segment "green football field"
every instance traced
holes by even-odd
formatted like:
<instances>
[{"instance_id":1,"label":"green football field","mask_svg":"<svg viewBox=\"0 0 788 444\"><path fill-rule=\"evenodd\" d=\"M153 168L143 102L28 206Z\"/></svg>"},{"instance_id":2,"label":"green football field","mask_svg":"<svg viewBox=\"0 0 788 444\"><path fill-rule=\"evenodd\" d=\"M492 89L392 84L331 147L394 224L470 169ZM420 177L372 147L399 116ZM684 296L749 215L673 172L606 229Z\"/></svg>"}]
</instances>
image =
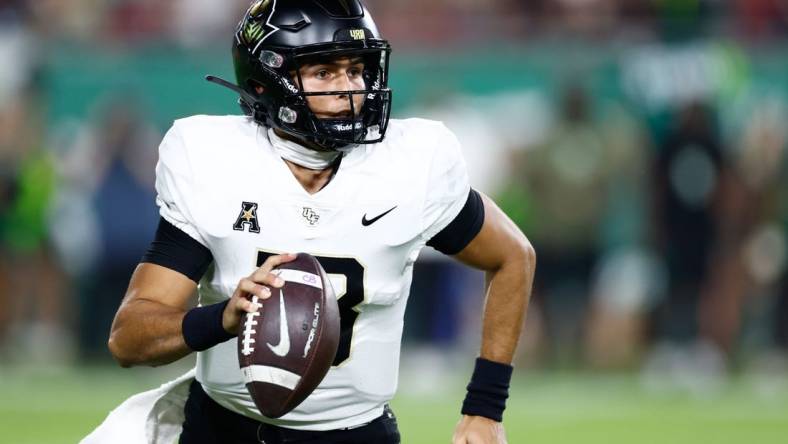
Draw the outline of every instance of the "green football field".
<instances>
[{"instance_id":1,"label":"green football field","mask_svg":"<svg viewBox=\"0 0 788 444\"><path fill-rule=\"evenodd\" d=\"M702 395L676 391L655 393L643 388L634 375L549 374L541 372L528 374L515 381L505 419L510 443L652 443L656 444L705 443L785 444L788 440L788 376L770 378L738 377L723 387ZM103 367L79 369L8 369L0 366L0 444L48 444L75 443L101 421L109 410L132 393L156 386L174 374L150 369L123 370ZM461 378L448 378L439 384L421 383L403 375L401 383L403 389L392 405L399 418L404 444L448 443L455 423L463 385Z\"/></svg>"}]
</instances>

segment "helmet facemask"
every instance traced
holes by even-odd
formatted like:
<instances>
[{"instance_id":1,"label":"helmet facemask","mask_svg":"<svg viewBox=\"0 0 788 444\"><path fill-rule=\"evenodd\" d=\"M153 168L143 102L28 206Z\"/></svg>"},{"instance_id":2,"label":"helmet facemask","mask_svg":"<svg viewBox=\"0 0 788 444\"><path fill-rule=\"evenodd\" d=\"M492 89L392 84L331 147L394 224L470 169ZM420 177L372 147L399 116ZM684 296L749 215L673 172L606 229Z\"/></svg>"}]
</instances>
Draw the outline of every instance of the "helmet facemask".
<instances>
[{"instance_id":1,"label":"helmet facemask","mask_svg":"<svg viewBox=\"0 0 788 444\"><path fill-rule=\"evenodd\" d=\"M391 48L387 41L382 39L370 14L359 0L316 0L304 1L256 0L240 21L233 39L233 60L237 85L212 76L207 79L239 93L241 108L256 121L293 137L312 149L333 150L345 146L380 142L384 138L390 113L392 94L388 86L388 70ZM304 91L300 68L315 60L335 60L340 58L364 59L363 89L347 91ZM308 104L318 102L319 96L332 96L347 99L350 115L326 119L319 118Z\"/></svg>"},{"instance_id":2,"label":"helmet facemask","mask_svg":"<svg viewBox=\"0 0 788 444\"><path fill-rule=\"evenodd\" d=\"M387 126L391 102L391 92L387 87L387 76L390 48L384 43L371 47L363 42L340 42L288 50L264 49L256 59L257 77L251 81L263 87L263 92L255 97L267 112L261 113L252 113L259 122L278 129L321 149L330 150L349 145L377 143L383 139ZM362 59L364 67L362 74L364 89L340 91L304 91L302 87L301 68L307 65L341 58ZM334 118L319 118L309 106L309 97L332 96L347 100L351 116ZM245 104L245 109L253 109L252 104ZM248 85L248 89L253 89L254 85Z\"/></svg>"}]
</instances>

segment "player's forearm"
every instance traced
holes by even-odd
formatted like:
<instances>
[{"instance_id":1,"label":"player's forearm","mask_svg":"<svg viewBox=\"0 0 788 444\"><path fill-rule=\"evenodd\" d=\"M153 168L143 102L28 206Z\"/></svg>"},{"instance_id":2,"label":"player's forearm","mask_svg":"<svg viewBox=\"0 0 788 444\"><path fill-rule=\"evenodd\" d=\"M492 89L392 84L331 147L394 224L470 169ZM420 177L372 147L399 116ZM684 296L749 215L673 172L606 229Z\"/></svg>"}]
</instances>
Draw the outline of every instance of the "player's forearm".
<instances>
[{"instance_id":1,"label":"player's forearm","mask_svg":"<svg viewBox=\"0 0 788 444\"><path fill-rule=\"evenodd\" d=\"M464 429L482 426L483 429L500 428L512 374L511 364L520 335L529 300L535 265L535 253L525 237L520 235L510 237L486 245L493 246L493 257L501 260L488 262L487 273L487 295L484 309L482 346L480 356L476 361L461 412L465 416L458 429L462 433ZM506 244L507 250L494 250ZM467 442L461 435L459 442Z\"/></svg>"},{"instance_id":2,"label":"player's forearm","mask_svg":"<svg viewBox=\"0 0 788 444\"><path fill-rule=\"evenodd\" d=\"M529 302L535 267L536 256L532 247L527 242L514 248L507 259L501 267L495 270L487 272L487 291L482 330L482 336L481 357L488 360L507 364L512 362L514 354L522 329Z\"/></svg>"},{"instance_id":3,"label":"player's forearm","mask_svg":"<svg viewBox=\"0 0 788 444\"><path fill-rule=\"evenodd\" d=\"M173 362L187 355L192 351L185 343L182 331L182 323L186 311L159 303L142 299L138 299L127 303L120 309L113 324L108 346L114 358L124 367L139 365L147 365L156 366Z\"/></svg>"}]
</instances>

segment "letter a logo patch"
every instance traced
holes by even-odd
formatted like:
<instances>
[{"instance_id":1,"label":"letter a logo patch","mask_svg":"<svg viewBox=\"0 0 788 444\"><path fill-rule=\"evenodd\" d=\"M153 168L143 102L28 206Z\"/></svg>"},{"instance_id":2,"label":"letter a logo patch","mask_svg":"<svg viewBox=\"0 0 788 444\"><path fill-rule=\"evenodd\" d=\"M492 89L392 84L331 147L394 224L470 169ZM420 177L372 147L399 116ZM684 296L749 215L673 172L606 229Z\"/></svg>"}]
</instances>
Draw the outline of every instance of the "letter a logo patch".
<instances>
[{"instance_id":1,"label":"letter a logo patch","mask_svg":"<svg viewBox=\"0 0 788 444\"><path fill-rule=\"evenodd\" d=\"M232 228L237 231L243 231L248 227L250 233L259 233L260 231L257 216L257 212L258 204L253 202L243 202L241 211Z\"/></svg>"}]
</instances>

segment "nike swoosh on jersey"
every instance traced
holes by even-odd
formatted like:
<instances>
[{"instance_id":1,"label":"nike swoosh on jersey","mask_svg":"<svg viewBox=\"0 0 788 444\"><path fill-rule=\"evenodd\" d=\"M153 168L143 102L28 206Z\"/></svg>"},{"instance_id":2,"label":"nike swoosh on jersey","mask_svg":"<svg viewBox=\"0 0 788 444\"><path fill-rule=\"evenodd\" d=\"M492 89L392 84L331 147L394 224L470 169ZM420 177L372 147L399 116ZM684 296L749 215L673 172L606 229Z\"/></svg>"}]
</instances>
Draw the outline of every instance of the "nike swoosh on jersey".
<instances>
[{"instance_id":1,"label":"nike swoosh on jersey","mask_svg":"<svg viewBox=\"0 0 788 444\"><path fill-rule=\"evenodd\" d=\"M367 219L365 213L362 219L362 225L364 226L368 226L374 223L391 212L392 211L398 207L396 206L395 206L390 209L379 215L371 219Z\"/></svg>"},{"instance_id":2,"label":"nike swoosh on jersey","mask_svg":"<svg viewBox=\"0 0 788 444\"><path fill-rule=\"evenodd\" d=\"M287 325L287 320L283 293L280 288L280 338L279 343L275 346L268 343L266 344L272 352L278 356L283 357L289 353L290 347L289 331Z\"/></svg>"}]
</instances>

